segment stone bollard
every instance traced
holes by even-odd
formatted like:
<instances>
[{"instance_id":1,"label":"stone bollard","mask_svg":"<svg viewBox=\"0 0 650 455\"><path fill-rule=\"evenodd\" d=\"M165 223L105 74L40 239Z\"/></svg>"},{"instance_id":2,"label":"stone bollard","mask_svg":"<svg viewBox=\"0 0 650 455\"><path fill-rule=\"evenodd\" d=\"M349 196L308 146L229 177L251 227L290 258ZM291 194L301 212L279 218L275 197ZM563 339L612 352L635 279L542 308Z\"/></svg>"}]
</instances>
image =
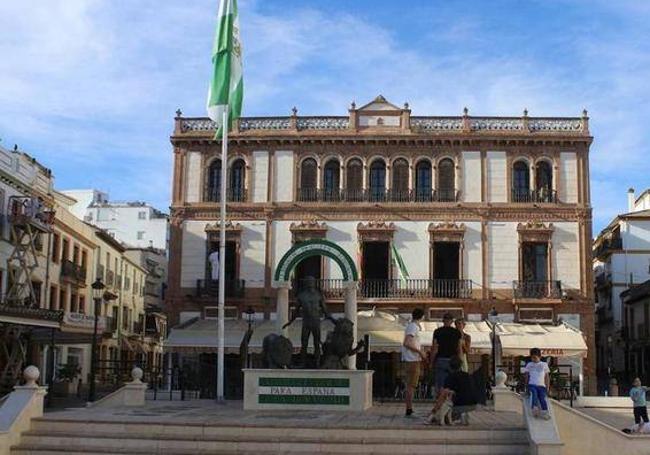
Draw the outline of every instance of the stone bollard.
<instances>
[{"instance_id":1,"label":"stone bollard","mask_svg":"<svg viewBox=\"0 0 650 455\"><path fill-rule=\"evenodd\" d=\"M495 376L495 381L497 389L498 388L504 388L506 387L507 375L503 370L498 370Z\"/></svg>"},{"instance_id":2,"label":"stone bollard","mask_svg":"<svg viewBox=\"0 0 650 455\"><path fill-rule=\"evenodd\" d=\"M38 368L34 365L30 365L25 368L23 372L23 377L26 383L24 387L35 388L39 387L37 381L40 376L40 372Z\"/></svg>"},{"instance_id":3,"label":"stone bollard","mask_svg":"<svg viewBox=\"0 0 650 455\"><path fill-rule=\"evenodd\" d=\"M131 372L132 382L130 383L135 384L139 384L143 382L141 380L143 376L143 371L142 369L138 367L134 367Z\"/></svg>"},{"instance_id":4,"label":"stone bollard","mask_svg":"<svg viewBox=\"0 0 650 455\"><path fill-rule=\"evenodd\" d=\"M496 386L492 389L494 405L494 410L498 412L504 412L504 411L521 413L521 400L518 394L509 390L506 385L507 375L503 370L498 370L495 376L495 380Z\"/></svg>"}]
</instances>

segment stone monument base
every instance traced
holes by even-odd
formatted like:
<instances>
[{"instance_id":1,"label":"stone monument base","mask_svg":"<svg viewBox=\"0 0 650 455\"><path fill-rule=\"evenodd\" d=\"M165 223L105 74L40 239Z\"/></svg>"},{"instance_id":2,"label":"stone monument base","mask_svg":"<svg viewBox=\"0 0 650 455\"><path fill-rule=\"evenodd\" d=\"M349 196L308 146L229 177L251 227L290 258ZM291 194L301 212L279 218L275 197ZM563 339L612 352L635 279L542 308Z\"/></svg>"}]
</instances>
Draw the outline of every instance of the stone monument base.
<instances>
[{"instance_id":1,"label":"stone monument base","mask_svg":"<svg viewBox=\"0 0 650 455\"><path fill-rule=\"evenodd\" d=\"M244 369L244 410L298 410L364 411L372 407L372 370L320 370L298 369Z\"/></svg>"}]
</instances>

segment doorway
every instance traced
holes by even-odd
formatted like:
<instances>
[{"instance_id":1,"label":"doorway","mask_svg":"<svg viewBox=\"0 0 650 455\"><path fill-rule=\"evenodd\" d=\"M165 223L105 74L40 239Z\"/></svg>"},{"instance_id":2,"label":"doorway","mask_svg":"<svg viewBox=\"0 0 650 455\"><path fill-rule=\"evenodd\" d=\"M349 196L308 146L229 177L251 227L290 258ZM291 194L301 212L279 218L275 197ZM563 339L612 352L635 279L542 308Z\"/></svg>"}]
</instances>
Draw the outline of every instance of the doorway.
<instances>
[{"instance_id":1,"label":"doorway","mask_svg":"<svg viewBox=\"0 0 650 455\"><path fill-rule=\"evenodd\" d=\"M390 266L390 242L386 241L371 241L362 243L362 273L363 281L362 290L364 297L373 298L383 298L388 297L390 286L389 278Z\"/></svg>"},{"instance_id":2,"label":"doorway","mask_svg":"<svg viewBox=\"0 0 650 455\"><path fill-rule=\"evenodd\" d=\"M432 289L433 297L450 298L455 298L459 296L460 290L460 242L434 242L433 247L433 274Z\"/></svg>"}]
</instances>

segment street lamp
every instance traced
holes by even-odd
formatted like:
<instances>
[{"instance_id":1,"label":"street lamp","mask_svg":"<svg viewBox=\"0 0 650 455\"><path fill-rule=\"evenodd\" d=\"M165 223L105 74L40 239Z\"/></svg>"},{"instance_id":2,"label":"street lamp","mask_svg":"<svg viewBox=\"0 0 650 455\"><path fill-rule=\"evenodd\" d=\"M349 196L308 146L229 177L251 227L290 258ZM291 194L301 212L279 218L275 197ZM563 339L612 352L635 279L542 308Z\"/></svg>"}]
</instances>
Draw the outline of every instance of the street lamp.
<instances>
[{"instance_id":1,"label":"street lamp","mask_svg":"<svg viewBox=\"0 0 650 455\"><path fill-rule=\"evenodd\" d=\"M96 397L96 393L95 380L97 364L97 335L99 315L105 286L101 279L99 277L91 284L94 304L94 327L91 352L91 364L88 399L89 402L94 402Z\"/></svg>"},{"instance_id":2,"label":"street lamp","mask_svg":"<svg viewBox=\"0 0 650 455\"><path fill-rule=\"evenodd\" d=\"M492 365L493 379L496 385L496 375L497 371L496 358L496 325L498 321L498 313L495 307L493 307L488 314L488 320L492 326Z\"/></svg>"}]
</instances>

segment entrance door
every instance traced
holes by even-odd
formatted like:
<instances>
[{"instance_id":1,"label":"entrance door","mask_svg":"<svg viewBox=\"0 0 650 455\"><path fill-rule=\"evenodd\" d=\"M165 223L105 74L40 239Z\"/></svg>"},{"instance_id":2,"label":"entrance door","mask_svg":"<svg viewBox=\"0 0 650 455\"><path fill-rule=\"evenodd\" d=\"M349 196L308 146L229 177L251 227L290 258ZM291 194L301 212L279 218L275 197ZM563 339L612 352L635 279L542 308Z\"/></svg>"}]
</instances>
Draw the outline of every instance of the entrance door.
<instances>
[{"instance_id":1,"label":"entrance door","mask_svg":"<svg viewBox=\"0 0 650 455\"><path fill-rule=\"evenodd\" d=\"M433 248L433 281L432 285L433 297L440 297L451 298L458 297L460 290L460 242L435 242Z\"/></svg>"},{"instance_id":2,"label":"entrance door","mask_svg":"<svg viewBox=\"0 0 650 455\"><path fill-rule=\"evenodd\" d=\"M362 289L364 297L375 298L388 297L390 285L389 278L390 261L389 250L389 242L385 241L374 241L372 242L364 242L362 245L362 268L363 284Z\"/></svg>"}]
</instances>

